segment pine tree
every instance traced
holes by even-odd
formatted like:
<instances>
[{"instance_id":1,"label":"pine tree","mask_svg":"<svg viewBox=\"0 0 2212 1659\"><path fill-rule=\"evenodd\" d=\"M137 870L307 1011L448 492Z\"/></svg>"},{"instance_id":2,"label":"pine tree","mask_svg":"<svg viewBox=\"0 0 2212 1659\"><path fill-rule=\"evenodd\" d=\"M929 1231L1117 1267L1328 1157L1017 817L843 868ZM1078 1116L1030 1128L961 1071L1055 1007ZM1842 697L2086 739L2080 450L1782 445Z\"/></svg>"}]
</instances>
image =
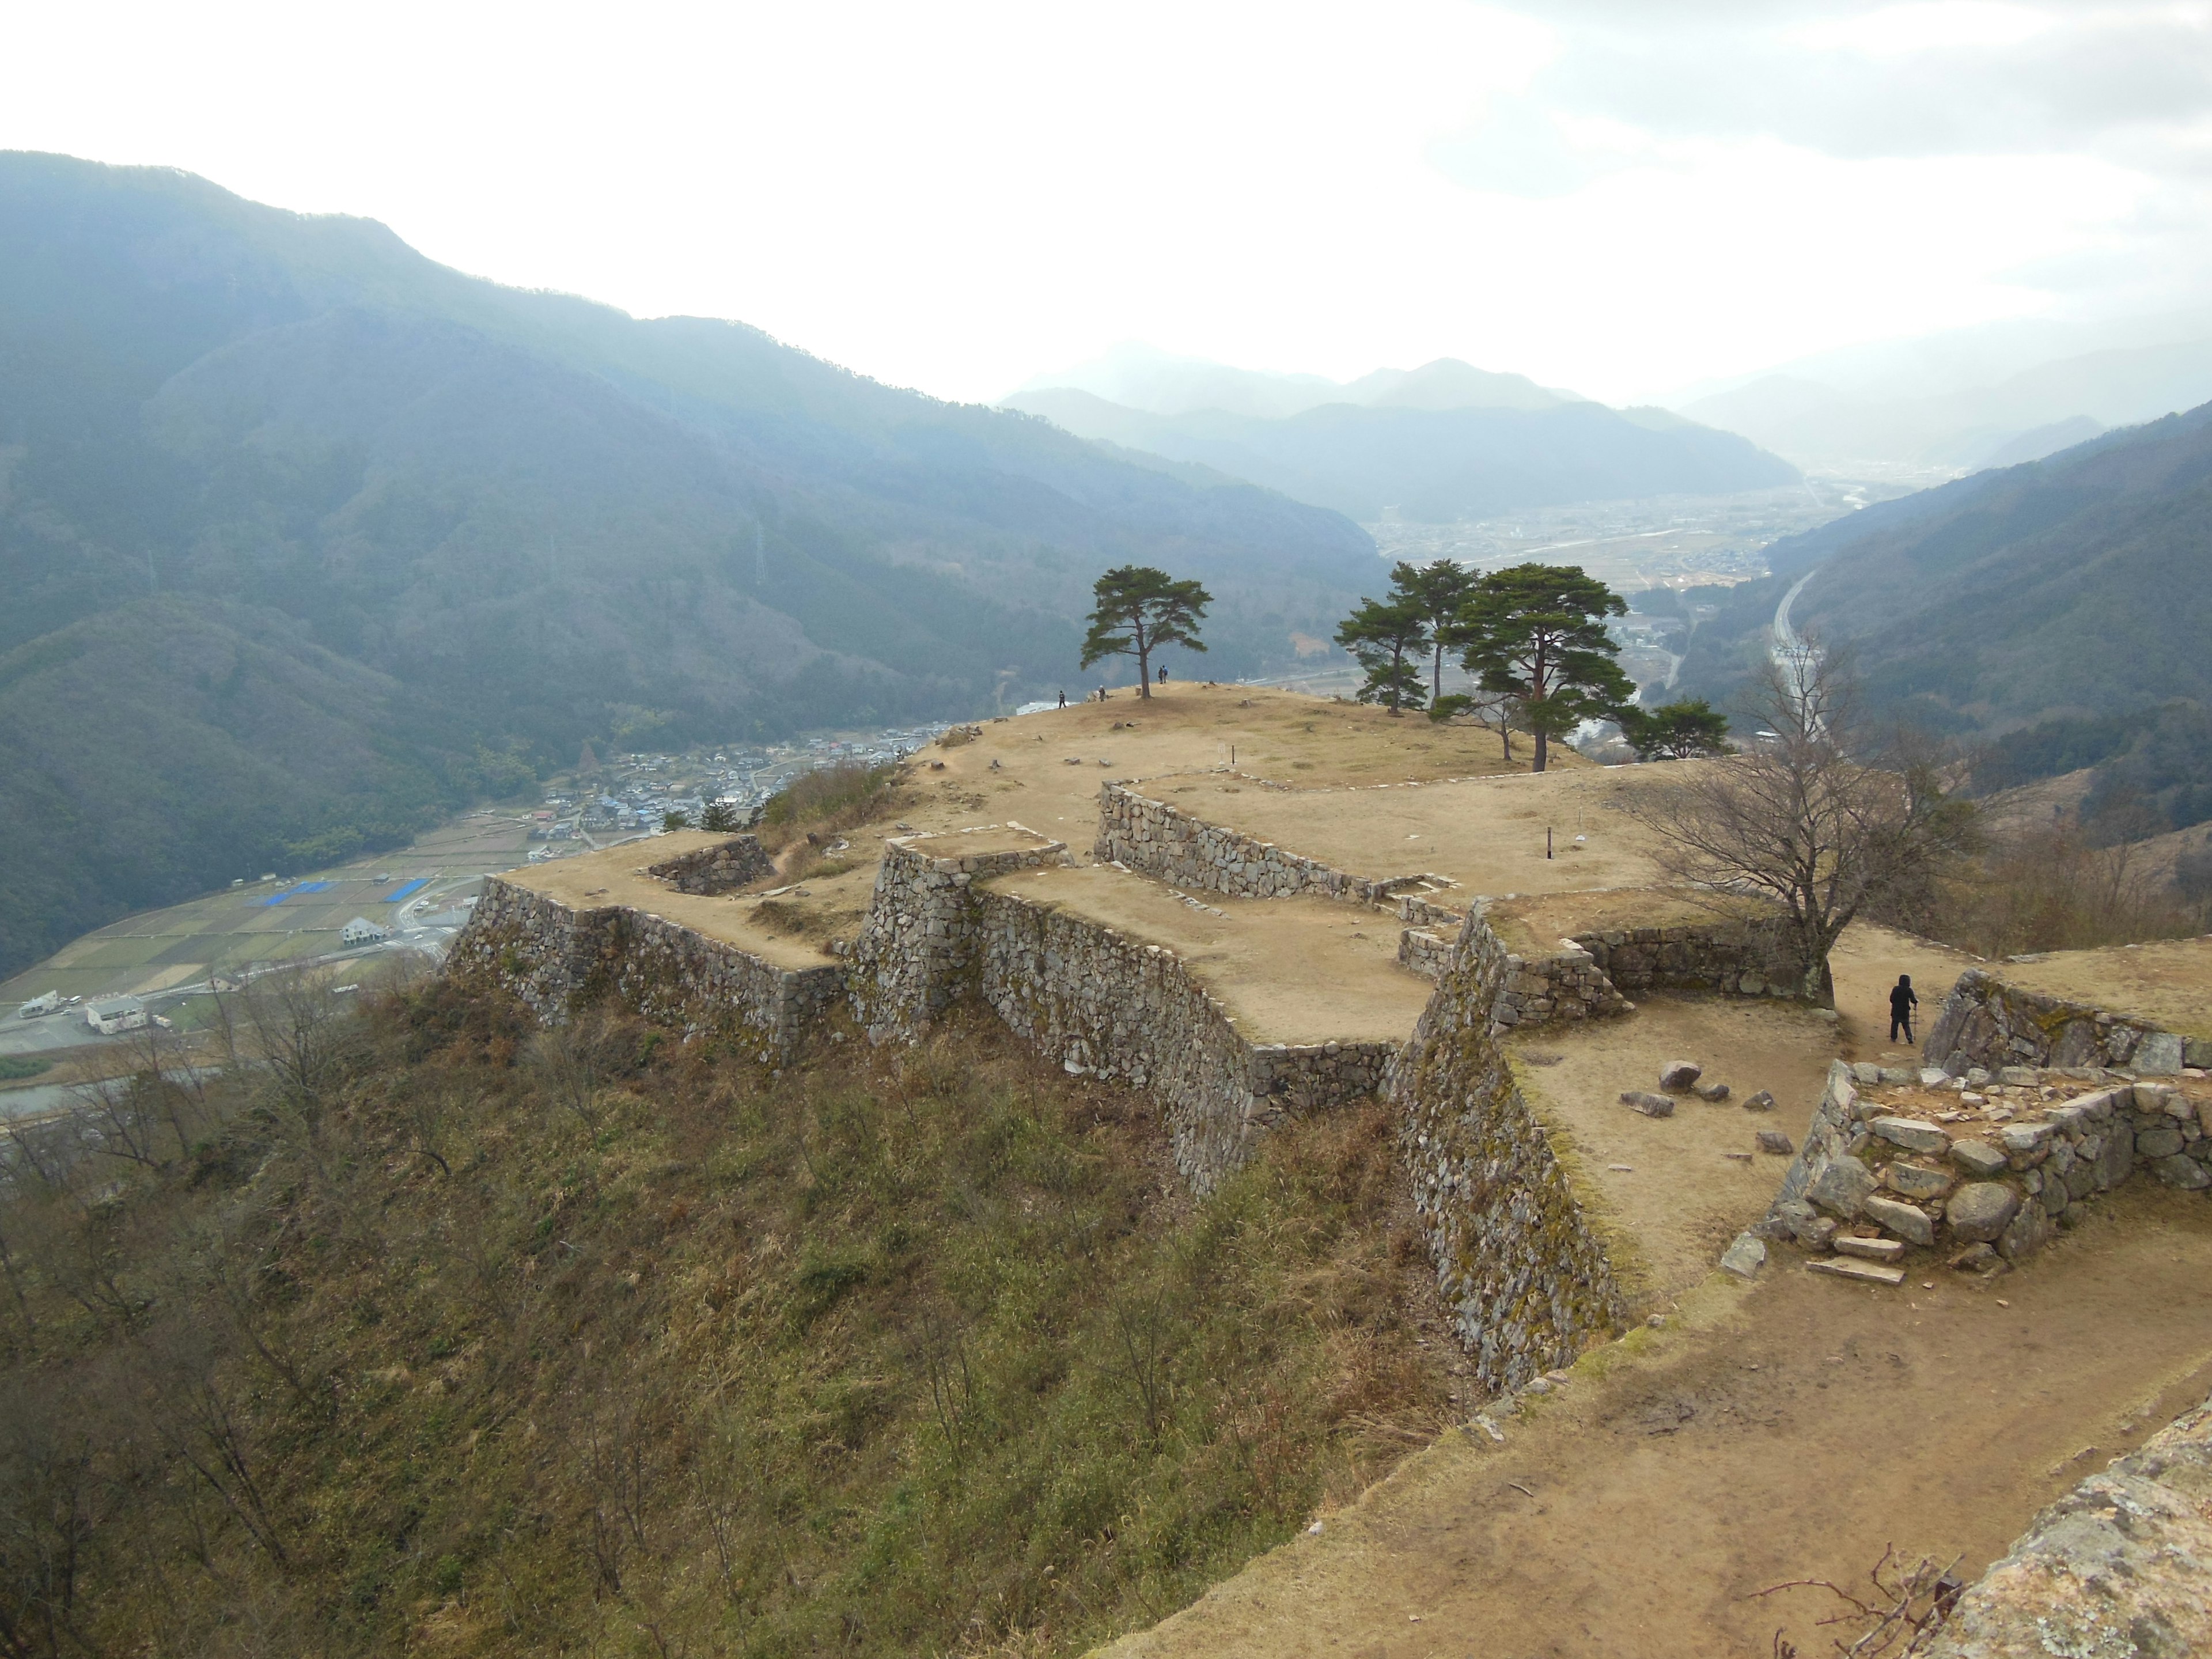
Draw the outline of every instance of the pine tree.
<instances>
[{"instance_id":1,"label":"pine tree","mask_svg":"<svg viewBox=\"0 0 2212 1659\"><path fill-rule=\"evenodd\" d=\"M1357 694L1360 702L1384 703L1394 718L1405 708L1421 708L1426 699L1426 689L1409 655L1428 647L1427 625L1416 605L1403 598L1383 600L1365 599L1337 631L1335 641L1352 653L1365 672L1366 680Z\"/></svg>"},{"instance_id":2,"label":"pine tree","mask_svg":"<svg viewBox=\"0 0 2212 1659\"><path fill-rule=\"evenodd\" d=\"M1729 752L1727 716L1712 709L1705 699L1683 699L1647 710L1632 704L1623 706L1617 716L1625 738L1641 761L1715 757Z\"/></svg>"},{"instance_id":3,"label":"pine tree","mask_svg":"<svg viewBox=\"0 0 2212 1659\"><path fill-rule=\"evenodd\" d=\"M1584 719L1613 714L1633 698L1634 687L1617 665L1618 648L1604 625L1606 617L1626 614L1626 602L1577 567L1528 563L1484 574L1451 624L1452 643L1462 649L1462 663L1485 691L1515 696L1534 739L1534 771L1547 769L1549 740L1566 736Z\"/></svg>"},{"instance_id":4,"label":"pine tree","mask_svg":"<svg viewBox=\"0 0 2212 1659\"><path fill-rule=\"evenodd\" d=\"M1079 661L1085 669L1110 654L1128 654L1137 658L1139 696L1146 700L1152 696L1151 652L1164 645L1176 644L1202 653L1206 648L1196 630L1212 599L1197 580L1177 580L1155 568L1125 566L1109 570L1094 583L1095 606Z\"/></svg>"}]
</instances>

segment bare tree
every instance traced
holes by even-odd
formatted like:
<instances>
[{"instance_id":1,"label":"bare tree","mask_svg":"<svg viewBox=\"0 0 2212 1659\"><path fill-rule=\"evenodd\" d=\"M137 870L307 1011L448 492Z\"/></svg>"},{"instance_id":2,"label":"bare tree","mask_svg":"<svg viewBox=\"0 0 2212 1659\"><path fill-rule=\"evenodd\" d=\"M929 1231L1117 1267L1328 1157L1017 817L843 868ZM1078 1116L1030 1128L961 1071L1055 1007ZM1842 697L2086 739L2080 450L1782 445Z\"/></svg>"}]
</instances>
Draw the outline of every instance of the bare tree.
<instances>
[{"instance_id":1,"label":"bare tree","mask_svg":"<svg viewBox=\"0 0 2212 1659\"><path fill-rule=\"evenodd\" d=\"M1658 862L1674 878L1717 894L1760 896L1779 903L1785 914L1804 995L1827 1006L1834 1001L1829 952L1847 925L1893 894L1923 886L1930 869L1966 849L1973 836L1973 808L1946 795L1937 769L1918 757L1892 766L1862 747L1851 676L1829 655L1810 649L1768 667L1747 701L1758 734L1738 756L1703 763L1628 794L1625 810L1659 835Z\"/></svg>"}]
</instances>

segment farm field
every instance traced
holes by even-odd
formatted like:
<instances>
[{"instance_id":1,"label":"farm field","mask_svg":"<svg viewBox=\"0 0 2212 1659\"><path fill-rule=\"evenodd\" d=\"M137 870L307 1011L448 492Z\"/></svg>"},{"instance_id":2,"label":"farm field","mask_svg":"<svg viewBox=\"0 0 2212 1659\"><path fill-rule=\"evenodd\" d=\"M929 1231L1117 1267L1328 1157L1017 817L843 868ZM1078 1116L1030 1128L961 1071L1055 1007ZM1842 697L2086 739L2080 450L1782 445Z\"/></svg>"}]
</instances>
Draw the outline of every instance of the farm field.
<instances>
[{"instance_id":1,"label":"farm field","mask_svg":"<svg viewBox=\"0 0 2212 1659\"><path fill-rule=\"evenodd\" d=\"M15 1017L16 1005L49 991L85 999L134 994L165 1014L189 1018L191 997L207 989L212 975L236 975L273 963L328 957L343 951L339 932L356 916L364 917L434 949L453 930L434 921L476 893L483 875L518 866L526 858L526 816L510 811L471 814L427 833L405 849L369 854L304 876L251 883L167 908L127 917L71 942L57 954L0 985L0 1053L38 1053L94 1042L80 1020L64 1014L28 1022Z\"/></svg>"}]
</instances>

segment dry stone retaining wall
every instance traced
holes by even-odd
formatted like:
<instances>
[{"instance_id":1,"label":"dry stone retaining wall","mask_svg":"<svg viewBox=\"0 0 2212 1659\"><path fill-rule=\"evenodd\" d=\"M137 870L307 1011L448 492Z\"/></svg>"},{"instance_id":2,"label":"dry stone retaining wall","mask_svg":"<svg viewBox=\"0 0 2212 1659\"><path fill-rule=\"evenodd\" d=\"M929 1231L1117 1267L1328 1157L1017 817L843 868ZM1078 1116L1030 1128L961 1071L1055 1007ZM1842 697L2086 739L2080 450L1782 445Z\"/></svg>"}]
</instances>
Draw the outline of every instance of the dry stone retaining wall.
<instances>
[{"instance_id":1,"label":"dry stone retaining wall","mask_svg":"<svg viewBox=\"0 0 2212 1659\"><path fill-rule=\"evenodd\" d=\"M1973 1066L2124 1067L2144 1076L2174 1076L2185 1066L2212 1066L2212 1042L2159 1030L2150 1023L2005 983L1981 969L1969 969L1957 980L1923 1047L1925 1062L1958 1076Z\"/></svg>"},{"instance_id":2,"label":"dry stone retaining wall","mask_svg":"<svg viewBox=\"0 0 2212 1659\"><path fill-rule=\"evenodd\" d=\"M741 1043L764 1062L785 1060L843 995L843 971L834 965L794 969L779 967L730 944L625 906L581 910L496 878L488 878L479 903L448 953L447 971L459 978L495 983L522 1000L544 1024L561 1024L586 1003L606 996L651 1019Z\"/></svg>"},{"instance_id":3,"label":"dry stone retaining wall","mask_svg":"<svg viewBox=\"0 0 2212 1659\"><path fill-rule=\"evenodd\" d=\"M906 836L887 841L868 916L851 950L849 981L857 1015L873 1042L914 1036L972 988L976 948L971 887L979 878L1066 862L1065 844L1037 837L1030 847L995 850L963 851L961 836Z\"/></svg>"},{"instance_id":4,"label":"dry stone retaining wall","mask_svg":"<svg viewBox=\"0 0 2212 1659\"><path fill-rule=\"evenodd\" d=\"M1453 1323L1486 1387L1505 1391L1571 1359L1589 1341L1617 1326L1623 1315L1620 1294L1604 1250L1589 1225L1548 1138L1515 1085L1496 1035L1492 1014L1514 970L1504 945L1480 916L1470 917L1413 1036L1392 1067L1387 1092L1404 1112L1401 1148L1411 1176L1417 1211Z\"/></svg>"},{"instance_id":5,"label":"dry stone retaining wall","mask_svg":"<svg viewBox=\"0 0 2212 1659\"><path fill-rule=\"evenodd\" d=\"M1307 893L1378 905L1389 903L1395 889L1421 881L1413 874L1375 880L1355 877L1237 830L1204 823L1163 802L1145 797L1125 785L1103 785L1100 798L1100 830L1093 856L1186 888L1201 888L1238 897L1273 898Z\"/></svg>"},{"instance_id":6,"label":"dry stone retaining wall","mask_svg":"<svg viewBox=\"0 0 2212 1659\"><path fill-rule=\"evenodd\" d=\"M1805 980L1802 960L1780 919L1757 919L1662 927L1599 930L1575 935L1571 942L1589 954L1613 987L1625 994L1656 988L1702 990L1725 995L1801 997Z\"/></svg>"},{"instance_id":7,"label":"dry stone retaining wall","mask_svg":"<svg viewBox=\"0 0 2212 1659\"><path fill-rule=\"evenodd\" d=\"M725 842L648 866L646 872L688 895L712 896L732 890L774 873L775 863L753 835L742 835Z\"/></svg>"},{"instance_id":8,"label":"dry stone retaining wall","mask_svg":"<svg viewBox=\"0 0 2212 1659\"><path fill-rule=\"evenodd\" d=\"M2030 1255L2080 1213L2081 1204L2126 1182L2138 1168L2162 1183L2192 1191L2212 1187L2212 1100L2195 1103L2171 1085L2121 1081L2041 1109L2038 1116L1949 1123L1900 1115L1857 1092L1850 1066L1832 1064L1826 1092L1759 1233L1770 1239L1792 1238L1814 1250L1830 1249L1840 1228L1868 1221L1905 1244L1944 1252L1982 1243L2008 1260Z\"/></svg>"},{"instance_id":9,"label":"dry stone retaining wall","mask_svg":"<svg viewBox=\"0 0 2212 1659\"><path fill-rule=\"evenodd\" d=\"M1250 1158L1255 1135L1288 1114L1331 1108L1376 1091L1397 1045L1383 1042L1292 1045L1251 1043L1170 950L1133 942L1101 924L1006 893L979 890L974 894L978 993L1011 1029L1074 1073L1118 1081L1152 1091L1166 1107L1175 1163L1195 1190L1205 1194Z\"/></svg>"}]
</instances>

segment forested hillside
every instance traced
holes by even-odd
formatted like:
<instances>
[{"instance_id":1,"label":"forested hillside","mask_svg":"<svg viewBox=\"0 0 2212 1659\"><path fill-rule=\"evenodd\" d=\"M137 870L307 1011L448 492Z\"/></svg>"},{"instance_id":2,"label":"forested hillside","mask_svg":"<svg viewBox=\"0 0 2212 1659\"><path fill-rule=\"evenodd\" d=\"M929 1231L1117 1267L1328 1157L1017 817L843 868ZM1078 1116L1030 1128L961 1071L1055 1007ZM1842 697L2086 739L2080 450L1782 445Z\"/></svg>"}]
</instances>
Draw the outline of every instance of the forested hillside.
<instances>
[{"instance_id":1,"label":"forested hillside","mask_svg":"<svg viewBox=\"0 0 2212 1659\"><path fill-rule=\"evenodd\" d=\"M481 785L478 754L566 760L585 739L622 746L772 737L805 728L970 714L1072 683L1090 580L1106 565L1142 559L1204 580L1217 597L1206 667L1230 676L1291 658L1292 634L1325 637L1374 564L1372 544L1345 520L1246 485L1128 464L1033 418L886 388L730 322L641 320L577 298L507 289L436 266L374 222L263 209L187 174L13 153L0 157L0 652L80 629L64 656L136 639L127 672L100 678L94 700L36 650L0 669L15 702L10 882L0 903L0 973L130 906L170 899L240 873L237 851L387 834ZM289 657L339 779L274 761L275 714L244 741L234 708L206 696L240 639ZM234 848L211 862L189 829L123 867L81 830L127 790L152 820L188 825L228 813ZM209 757L254 752L253 783Z\"/></svg>"},{"instance_id":2,"label":"forested hillside","mask_svg":"<svg viewBox=\"0 0 2212 1659\"><path fill-rule=\"evenodd\" d=\"M1794 624L1828 643L1848 647L1873 699L1887 712L1966 741L1999 744L1986 769L2003 783L2096 764L2117 768L2099 799L2115 802L2114 789L2154 802L2163 828L2196 821L2212 807L2187 775L2212 766L2203 710L2212 704L2212 662L2202 643L2212 629L2212 405L2101 437L2038 462L1982 474L1871 509L1771 547L1771 577L1731 590L1721 612L1693 635L1679 684L1695 694L1724 697L1762 659L1776 604L1791 584L1812 573L1791 609Z\"/></svg>"}]
</instances>

